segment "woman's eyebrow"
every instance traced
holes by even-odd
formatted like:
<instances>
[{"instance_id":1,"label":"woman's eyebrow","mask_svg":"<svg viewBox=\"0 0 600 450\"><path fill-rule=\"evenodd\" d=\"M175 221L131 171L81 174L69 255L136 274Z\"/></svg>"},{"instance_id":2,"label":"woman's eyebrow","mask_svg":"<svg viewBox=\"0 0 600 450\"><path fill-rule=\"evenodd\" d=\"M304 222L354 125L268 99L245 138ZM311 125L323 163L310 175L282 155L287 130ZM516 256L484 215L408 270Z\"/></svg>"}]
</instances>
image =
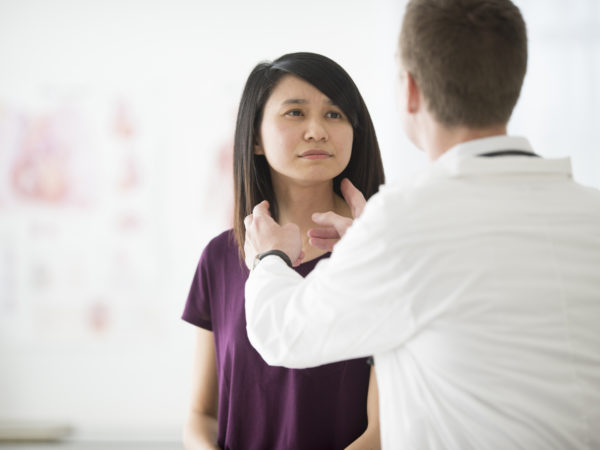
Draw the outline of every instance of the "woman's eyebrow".
<instances>
[{"instance_id":1,"label":"woman's eyebrow","mask_svg":"<svg viewBox=\"0 0 600 450\"><path fill-rule=\"evenodd\" d=\"M308 102L307 100L303 99L291 98L293 99L287 99L282 102L283 105L290 104L307 104Z\"/></svg>"},{"instance_id":2,"label":"woman's eyebrow","mask_svg":"<svg viewBox=\"0 0 600 450\"><path fill-rule=\"evenodd\" d=\"M293 104L305 104L309 103L307 100L299 98L290 98L292 99L287 99L282 102L282 105ZM331 105L337 106L334 102L327 98L324 102Z\"/></svg>"}]
</instances>

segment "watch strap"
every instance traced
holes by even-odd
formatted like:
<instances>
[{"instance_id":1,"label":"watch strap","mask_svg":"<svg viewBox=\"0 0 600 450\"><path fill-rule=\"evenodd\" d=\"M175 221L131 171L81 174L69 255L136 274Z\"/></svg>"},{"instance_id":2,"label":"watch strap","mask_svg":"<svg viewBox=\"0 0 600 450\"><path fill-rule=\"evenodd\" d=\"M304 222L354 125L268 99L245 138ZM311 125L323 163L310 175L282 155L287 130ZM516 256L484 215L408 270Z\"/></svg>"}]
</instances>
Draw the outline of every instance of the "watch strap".
<instances>
[{"instance_id":1,"label":"watch strap","mask_svg":"<svg viewBox=\"0 0 600 450\"><path fill-rule=\"evenodd\" d=\"M270 250L256 255L253 266L253 268L255 268L259 261L263 259L265 257L270 255L274 255L278 256L291 268L293 267L291 261L289 257L286 253L281 250L273 249L275 250Z\"/></svg>"}]
</instances>

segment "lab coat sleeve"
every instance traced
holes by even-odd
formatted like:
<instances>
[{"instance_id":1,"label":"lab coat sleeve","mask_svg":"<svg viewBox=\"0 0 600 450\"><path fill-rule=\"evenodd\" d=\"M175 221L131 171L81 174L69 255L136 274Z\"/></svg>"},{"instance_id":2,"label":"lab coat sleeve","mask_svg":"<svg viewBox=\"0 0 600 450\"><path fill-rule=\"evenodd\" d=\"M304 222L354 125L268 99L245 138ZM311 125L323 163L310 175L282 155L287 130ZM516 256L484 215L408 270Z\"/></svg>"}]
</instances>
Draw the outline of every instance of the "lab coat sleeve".
<instances>
[{"instance_id":1,"label":"lab coat sleeve","mask_svg":"<svg viewBox=\"0 0 600 450\"><path fill-rule=\"evenodd\" d=\"M411 320L410 303L400 298L404 276L401 271L401 258L395 258L396 247L389 245L385 230L391 227L386 221L384 202L376 196L370 200L360 219L356 220L335 248L330 258L319 262L313 271L304 278L291 269L277 256L270 256L263 259L251 273L246 284L246 314L248 339L268 364L297 368L310 367L332 362L371 355L395 347L410 336L415 327Z\"/></svg>"}]
</instances>

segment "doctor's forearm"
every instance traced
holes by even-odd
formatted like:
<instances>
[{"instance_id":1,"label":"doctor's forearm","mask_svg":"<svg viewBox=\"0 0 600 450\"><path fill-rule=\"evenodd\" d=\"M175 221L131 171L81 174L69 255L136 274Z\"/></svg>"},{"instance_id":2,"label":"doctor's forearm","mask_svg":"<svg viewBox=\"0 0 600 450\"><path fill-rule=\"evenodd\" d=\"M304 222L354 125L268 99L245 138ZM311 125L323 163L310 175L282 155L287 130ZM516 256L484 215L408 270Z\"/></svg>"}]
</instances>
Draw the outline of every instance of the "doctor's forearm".
<instances>
[{"instance_id":1,"label":"doctor's forearm","mask_svg":"<svg viewBox=\"0 0 600 450\"><path fill-rule=\"evenodd\" d=\"M246 284L246 316L248 337L251 343L269 365L282 366L290 368L305 368L319 364L313 359L315 354L314 349L297 346L306 324L306 315L295 310L290 310L290 304L303 304L301 283L303 279L300 275L290 269L278 258L266 257L251 274Z\"/></svg>"}]
</instances>

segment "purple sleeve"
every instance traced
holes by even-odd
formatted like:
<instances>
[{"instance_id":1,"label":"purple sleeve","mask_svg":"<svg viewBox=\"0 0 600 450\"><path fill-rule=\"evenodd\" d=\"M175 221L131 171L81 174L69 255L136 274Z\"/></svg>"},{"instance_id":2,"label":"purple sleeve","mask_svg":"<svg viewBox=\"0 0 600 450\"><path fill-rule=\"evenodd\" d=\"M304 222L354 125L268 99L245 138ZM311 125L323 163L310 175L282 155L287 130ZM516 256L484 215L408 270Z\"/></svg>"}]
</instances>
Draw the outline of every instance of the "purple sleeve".
<instances>
[{"instance_id":1,"label":"purple sleeve","mask_svg":"<svg viewBox=\"0 0 600 450\"><path fill-rule=\"evenodd\" d=\"M203 253L198 264L191 286L182 316L182 319L192 324L210 331L212 331L212 324L210 298L210 291L211 277L209 269L208 256L208 248L206 248Z\"/></svg>"}]
</instances>

